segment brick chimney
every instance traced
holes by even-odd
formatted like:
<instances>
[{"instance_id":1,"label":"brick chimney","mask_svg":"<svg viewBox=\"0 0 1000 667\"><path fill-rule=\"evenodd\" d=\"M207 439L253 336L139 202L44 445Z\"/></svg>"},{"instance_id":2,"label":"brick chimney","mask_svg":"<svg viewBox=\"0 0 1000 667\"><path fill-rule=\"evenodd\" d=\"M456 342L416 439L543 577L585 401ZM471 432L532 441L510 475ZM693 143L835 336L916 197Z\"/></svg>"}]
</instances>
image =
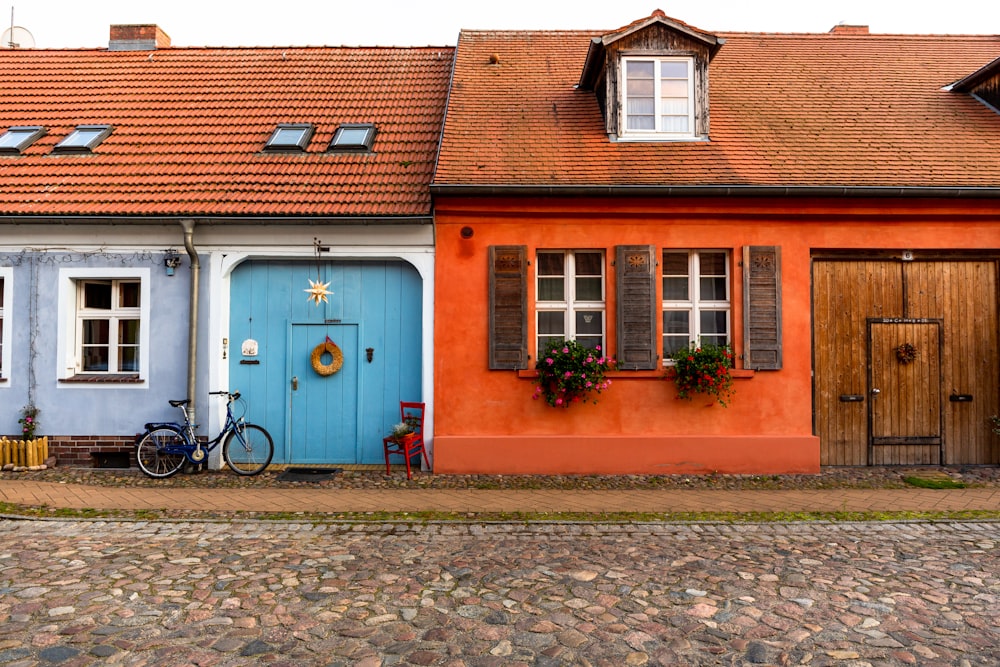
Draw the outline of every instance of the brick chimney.
<instances>
[{"instance_id":1,"label":"brick chimney","mask_svg":"<svg viewBox=\"0 0 1000 667\"><path fill-rule=\"evenodd\" d=\"M170 37L154 24L146 24L142 25L111 25L110 30L109 51L131 51L154 50L161 48L169 48L171 44Z\"/></svg>"},{"instance_id":2,"label":"brick chimney","mask_svg":"<svg viewBox=\"0 0 1000 667\"><path fill-rule=\"evenodd\" d=\"M869 26L865 25L846 25L842 23L834 26L829 32L834 34L855 35L865 35L869 34Z\"/></svg>"}]
</instances>

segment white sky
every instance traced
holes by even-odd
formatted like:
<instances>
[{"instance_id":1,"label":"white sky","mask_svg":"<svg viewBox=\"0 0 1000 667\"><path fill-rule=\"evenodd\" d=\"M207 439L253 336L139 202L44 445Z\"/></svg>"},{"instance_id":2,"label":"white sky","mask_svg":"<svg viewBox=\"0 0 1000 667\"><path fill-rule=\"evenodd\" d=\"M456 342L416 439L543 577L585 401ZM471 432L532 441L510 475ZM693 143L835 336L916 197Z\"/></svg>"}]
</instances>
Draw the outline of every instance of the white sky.
<instances>
[{"instance_id":1,"label":"white sky","mask_svg":"<svg viewBox=\"0 0 1000 667\"><path fill-rule=\"evenodd\" d=\"M10 28L12 8L14 24L30 31L38 48L107 47L110 24L157 23L176 46L455 45L459 29L613 29L647 16L659 7L669 16L708 31L827 32L838 23L868 25L874 33L1000 34L1000 0L951 0L946 3L914 0L707 0L697 3L672 3L661 0L319 0L21 0L0 4L0 27Z\"/></svg>"}]
</instances>

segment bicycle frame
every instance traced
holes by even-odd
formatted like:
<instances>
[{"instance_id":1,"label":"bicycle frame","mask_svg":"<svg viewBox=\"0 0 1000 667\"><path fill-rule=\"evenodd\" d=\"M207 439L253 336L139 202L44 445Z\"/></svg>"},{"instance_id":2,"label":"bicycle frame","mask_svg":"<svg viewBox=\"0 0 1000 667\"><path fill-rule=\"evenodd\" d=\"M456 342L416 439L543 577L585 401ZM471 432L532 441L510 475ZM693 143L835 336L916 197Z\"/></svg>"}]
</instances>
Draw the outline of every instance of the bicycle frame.
<instances>
[{"instance_id":1,"label":"bicycle frame","mask_svg":"<svg viewBox=\"0 0 1000 667\"><path fill-rule=\"evenodd\" d=\"M240 394L230 395L226 405L226 421L221 431L213 438L203 443L195 433L195 428L199 425L190 423L186 406L186 402L177 406L185 416L183 422L148 422L143 426L147 431L159 428L176 428L184 438L184 444L175 446L164 447L164 453L184 455L188 461L194 464L203 463L207 454L211 453L224 439L231 432L235 432L237 438L245 445L245 440L239 425L242 419L238 420L232 414L232 403ZM209 392L213 394L227 394L227 392Z\"/></svg>"}]
</instances>

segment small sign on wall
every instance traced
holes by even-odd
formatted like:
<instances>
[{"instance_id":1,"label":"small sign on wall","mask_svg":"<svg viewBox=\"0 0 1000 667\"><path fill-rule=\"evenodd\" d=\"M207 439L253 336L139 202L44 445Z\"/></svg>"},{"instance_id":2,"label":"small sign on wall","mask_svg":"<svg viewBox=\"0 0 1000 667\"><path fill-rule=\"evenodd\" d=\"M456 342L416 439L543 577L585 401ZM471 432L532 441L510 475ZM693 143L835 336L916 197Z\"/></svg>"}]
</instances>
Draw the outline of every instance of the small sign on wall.
<instances>
[{"instance_id":1,"label":"small sign on wall","mask_svg":"<svg viewBox=\"0 0 1000 667\"><path fill-rule=\"evenodd\" d=\"M241 346L241 352L244 357L254 357L258 355L258 342L253 339L245 339Z\"/></svg>"}]
</instances>

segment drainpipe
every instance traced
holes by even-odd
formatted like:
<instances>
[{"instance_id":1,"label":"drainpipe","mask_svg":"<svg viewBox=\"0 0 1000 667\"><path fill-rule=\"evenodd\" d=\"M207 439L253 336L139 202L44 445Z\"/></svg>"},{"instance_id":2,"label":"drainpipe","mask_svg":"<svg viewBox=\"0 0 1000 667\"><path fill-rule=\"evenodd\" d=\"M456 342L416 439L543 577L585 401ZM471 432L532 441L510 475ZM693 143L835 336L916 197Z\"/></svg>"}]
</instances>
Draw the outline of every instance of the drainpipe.
<instances>
[{"instance_id":1,"label":"drainpipe","mask_svg":"<svg viewBox=\"0 0 1000 667\"><path fill-rule=\"evenodd\" d=\"M183 219L180 223L184 231L184 244L191 263L191 277L189 303L189 323L187 397L188 403L187 410L190 423L195 424L197 352L199 293L200 261L193 243L193 237L195 222L191 219Z\"/></svg>"}]
</instances>

